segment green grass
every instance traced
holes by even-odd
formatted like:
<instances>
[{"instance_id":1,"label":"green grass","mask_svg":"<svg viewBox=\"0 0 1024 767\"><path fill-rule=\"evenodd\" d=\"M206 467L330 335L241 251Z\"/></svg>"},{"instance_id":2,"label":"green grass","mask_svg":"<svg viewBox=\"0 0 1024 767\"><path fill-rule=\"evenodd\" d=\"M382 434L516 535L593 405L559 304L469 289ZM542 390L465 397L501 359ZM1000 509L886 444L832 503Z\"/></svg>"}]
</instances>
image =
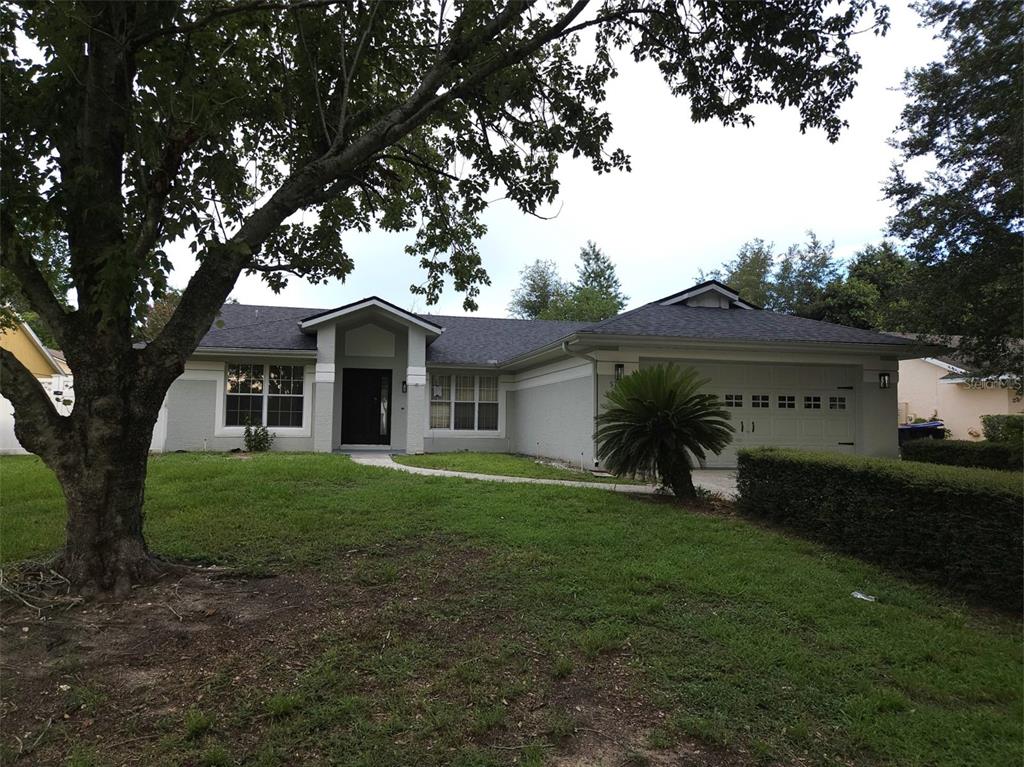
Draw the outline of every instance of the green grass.
<instances>
[{"instance_id":1,"label":"green grass","mask_svg":"<svg viewBox=\"0 0 1024 767\"><path fill-rule=\"evenodd\" d=\"M430 469L437 469L503 476L625 484L643 484L637 480L617 477L595 477L591 472L539 463L534 457L517 454L489 453L463 451L459 452L413 455L396 455L392 457L395 462L405 465Z\"/></svg>"},{"instance_id":2,"label":"green grass","mask_svg":"<svg viewBox=\"0 0 1024 767\"><path fill-rule=\"evenodd\" d=\"M163 555L260 571L304 573L370 590L392 629L325 633L317 639L318 654L273 690L231 686L240 669L224 669L208 683L224 685L233 709L193 710L173 721L160 741L142 741L146 763L285 764L309 760L343 764L541 764L557 755L576 726L576 709L558 703L560 691L606 674L617 662L629 670L621 701L647 700L653 724L647 741L664 749L687 737L743 753L740 760L863 765L1011 765L1022 761L1021 625L1012 618L971 610L952 596L743 520L689 512L679 506L587 489L423 477L360 466L335 455L268 454L239 461L222 455L166 455L151 461L147 494L147 535L152 548ZM64 521L60 491L48 470L32 457L0 458L0 554L5 561L45 555L60 544ZM528 743L515 718L536 698L550 699ZM473 562L452 575L444 564L453 552L473 552ZM266 687L283 671L276 661L250 659L267 664ZM850 598L854 589L876 594L876 604ZM356 562L349 552L370 552Z\"/></svg>"}]
</instances>

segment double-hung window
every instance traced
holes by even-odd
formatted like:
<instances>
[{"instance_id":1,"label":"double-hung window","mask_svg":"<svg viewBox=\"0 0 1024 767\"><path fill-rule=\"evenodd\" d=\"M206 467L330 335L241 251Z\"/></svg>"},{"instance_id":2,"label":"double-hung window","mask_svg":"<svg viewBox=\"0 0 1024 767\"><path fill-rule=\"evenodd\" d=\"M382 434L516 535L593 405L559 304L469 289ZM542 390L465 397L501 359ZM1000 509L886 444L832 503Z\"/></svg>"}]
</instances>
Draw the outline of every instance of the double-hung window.
<instances>
[{"instance_id":1,"label":"double-hung window","mask_svg":"<svg viewBox=\"0 0 1024 767\"><path fill-rule=\"evenodd\" d=\"M303 419L303 395L304 375L303 366L283 365L269 365L269 382L267 404L267 425L282 427L301 427Z\"/></svg>"},{"instance_id":2,"label":"double-hung window","mask_svg":"<svg viewBox=\"0 0 1024 767\"><path fill-rule=\"evenodd\" d=\"M303 423L304 395L304 368L300 365L266 365L258 363L232 363L227 365L225 420L225 426L265 425L272 427L301 427Z\"/></svg>"},{"instance_id":3,"label":"double-hung window","mask_svg":"<svg viewBox=\"0 0 1024 767\"><path fill-rule=\"evenodd\" d=\"M436 374L431 375L429 421L431 429L451 429L461 431L498 431L498 376L478 376L466 374Z\"/></svg>"},{"instance_id":4,"label":"double-hung window","mask_svg":"<svg viewBox=\"0 0 1024 767\"><path fill-rule=\"evenodd\" d=\"M225 417L227 426L263 425L264 373L264 364L229 364L227 371L227 387Z\"/></svg>"}]
</instances>

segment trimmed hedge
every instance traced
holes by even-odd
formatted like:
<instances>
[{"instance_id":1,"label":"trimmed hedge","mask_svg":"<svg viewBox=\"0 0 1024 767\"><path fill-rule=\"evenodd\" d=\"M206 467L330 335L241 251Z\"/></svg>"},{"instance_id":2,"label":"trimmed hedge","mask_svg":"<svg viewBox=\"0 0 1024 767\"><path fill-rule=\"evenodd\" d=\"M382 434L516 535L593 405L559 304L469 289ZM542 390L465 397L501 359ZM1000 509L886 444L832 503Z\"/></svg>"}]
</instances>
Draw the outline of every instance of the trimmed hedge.
<instances>
[{"instance_id":1,"label":"trimmed hedge","mask_svg":"<svg viewBox=\"0 0 1024 767\"><path fill-rule=\"evenodd\" d=\"M988 441L1013 443L1019 445L1024 444L1024 414L992 414L981 416L984 438Z\"/></svg>"},{"instance_id":2,"label":"trimmed hedge","mask_svg":"<svg viewBox=\"0 0 1024 767\"><path fill-rule=\"evenodd\" d=\"M921 439L905 442L900 449L904 460L954 466L1008 470L1021 470L1024 466L1024 450L1008 442Z\"/></svg>"},{"instance_id":3,"label":"trimmed hedge","mask_svg":"<svg viewBox=\"0 0 1024 767\"><path fill-rule=\"evenodd\" d=\"M745 515L766 519L848 553L878 563L925 574L942 584L994 605L1020 611L1024 592L1024 495L1020 476L996 471L905 462L896 460L768 448L739 451L738 508Z\"/></svg>"}]
</instances>

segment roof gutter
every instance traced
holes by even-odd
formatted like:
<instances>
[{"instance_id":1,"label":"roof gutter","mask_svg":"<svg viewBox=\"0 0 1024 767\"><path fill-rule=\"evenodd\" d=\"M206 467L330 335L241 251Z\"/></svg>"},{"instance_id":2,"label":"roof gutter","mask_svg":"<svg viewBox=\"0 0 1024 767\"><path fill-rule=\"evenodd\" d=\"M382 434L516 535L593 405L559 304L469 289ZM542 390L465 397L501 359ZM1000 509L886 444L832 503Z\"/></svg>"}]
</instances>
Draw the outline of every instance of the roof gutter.
<instances>
[{"instance_id":1,"label":"roof gutter","mask_svg":"<svg viewBox=\"0 0 1024 767\"><path fill-rule=\"evenodd\" d=\"M599 466L597 456L596 425L596 421L598 414L598 399L599 395L598 382L598 362L596 358L581 352L573 351L570 347L570 339L566 339L561 342L561 349L566 354L590 362L592 366L592 385L593 419L592 426L593 430L592 445L593 463L595 467Z\"/></svg>"}]
</instances>

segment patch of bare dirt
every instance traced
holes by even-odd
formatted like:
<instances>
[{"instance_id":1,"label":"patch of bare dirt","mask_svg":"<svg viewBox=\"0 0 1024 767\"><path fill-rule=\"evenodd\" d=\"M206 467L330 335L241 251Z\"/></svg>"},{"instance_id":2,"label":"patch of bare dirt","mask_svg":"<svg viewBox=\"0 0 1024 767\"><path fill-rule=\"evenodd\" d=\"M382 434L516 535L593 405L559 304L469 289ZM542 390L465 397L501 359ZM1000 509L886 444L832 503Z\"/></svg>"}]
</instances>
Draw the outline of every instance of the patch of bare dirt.
<instances>
[{"instance_id":1,"label":"patch of bare dirt","mask_svg":"<svg viewBox=\"0 0 1024 767\"><path fill-rule=\"evenodd\" d=\"M487 553L436 541L351 552L338 563L338 574L313 572L266 578L234 577L219 571L193 570L183 577L136 589L126 602L61 605L38 614L21 604L4 602L0 616L0 727L3 764L59 764L77 747L88 746L114 764L149 764L149 749L192 709L236 711L240 701L287 689L335 643L343 642L383 652L398 639L438 647L446 668L474 661L471 652L516 642L532 660L499 671L521 683L522 694L507 702L510 715L495 730L465 735L512 764L520 758L517 744L550 734L549 762L564 767L608 765L736 765L745 763L739 755L710 750L695 743L663 751L650 748L648 735L664 717L637 694L627 649L578 663L564 678L551 678L551 657L522 628L515 614L502 609L500 595L485 592L495 584L479 579L487 566ZM234 754L251 753L268 722L255 716L247 725L227 734ZM430 676L414 683L434 695L457 694ZM383 693L384 685L365 673L360 680L368 699ZM295 764L323 762L322 753L295 754ZM560 733L551 734L552 711L569 722ZM423 691L410 686L410 696Z\"/></svg>"}]
</instances>

